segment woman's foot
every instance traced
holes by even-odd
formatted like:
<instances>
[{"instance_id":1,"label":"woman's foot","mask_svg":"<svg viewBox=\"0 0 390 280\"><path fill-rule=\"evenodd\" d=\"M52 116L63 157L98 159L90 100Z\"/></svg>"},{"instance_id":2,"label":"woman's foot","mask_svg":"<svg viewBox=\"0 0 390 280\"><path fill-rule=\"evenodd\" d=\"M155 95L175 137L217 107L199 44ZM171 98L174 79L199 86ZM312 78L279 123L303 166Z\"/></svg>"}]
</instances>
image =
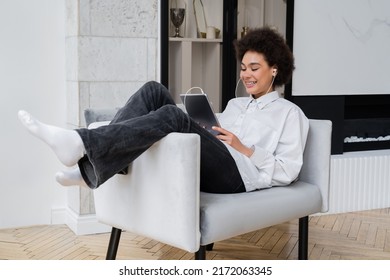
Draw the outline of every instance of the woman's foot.
<instances>
[{"instance_id":1,"label":"woman's foot","mask_svg":"<svg viewBox=\"0 0 390 280\"><path fill-rule=\"evenodd\" d=\"M73 168L75 169L62 171L56 173L56 181L63 186L87 186L87 185L83 179L81 174L79 168Z\"/></svg>"},{"instance_id":2,"label":"woman's foot","mask_svg":"<svg viewBox=\"0 0 390 280\"><path fill-rule=\"evenodd\" d=\"M72 130L65 129L45 124L39 121L33 117L27 112L23 111L19 111L18 116L23 125L27 128L29 132L49 145L62 163L67 166L73 166L84 156L85 152L84 145L80 136L76 131Z\"/></svg>"}]
</instances>

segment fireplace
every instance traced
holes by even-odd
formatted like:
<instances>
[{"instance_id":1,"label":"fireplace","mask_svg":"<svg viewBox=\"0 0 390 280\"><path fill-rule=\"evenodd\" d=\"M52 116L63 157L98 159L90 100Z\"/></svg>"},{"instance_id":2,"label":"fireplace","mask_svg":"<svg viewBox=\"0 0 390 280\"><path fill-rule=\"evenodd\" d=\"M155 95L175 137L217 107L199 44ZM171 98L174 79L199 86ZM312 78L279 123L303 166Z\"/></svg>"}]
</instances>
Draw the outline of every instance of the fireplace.
<instances>
[{"instance_id":1,"label":"fireplace","mask_svg":"<svg viewBox=\"0 0 390 280\"><path fill-rule=\"evenodd\" d=\"M360 95L358 96L345 96L343 136L344 142L343 152L350 151L377 150L380 149L390 149L390 95Z\"/></svg>"},{"instance_id":2,"label":"fireplace","mask_svg":"<svg viewBox=\"0 0 390 280\"><path fill-rule=\"evenodd\" d=\"M345 95L341 96L293 96L289 98L301 108L309 118L320 119L327 119L331 120L333 124L332 147L332 154L341 154L345 152L356 151L362 151L386 149L390 149L390 95Z\"/></svg>"},{"instance_id":3,"label":"fireplace","mask_svg":"<svg viewBox=\"0 0 390 280\"><path fill-rule=\"evenodd\" d=\"M348 119L344 120L344 151L358 151L367 150L386 149L390 148L390 118L374 118L372 119Z\"/></svg>"}]
</instances>

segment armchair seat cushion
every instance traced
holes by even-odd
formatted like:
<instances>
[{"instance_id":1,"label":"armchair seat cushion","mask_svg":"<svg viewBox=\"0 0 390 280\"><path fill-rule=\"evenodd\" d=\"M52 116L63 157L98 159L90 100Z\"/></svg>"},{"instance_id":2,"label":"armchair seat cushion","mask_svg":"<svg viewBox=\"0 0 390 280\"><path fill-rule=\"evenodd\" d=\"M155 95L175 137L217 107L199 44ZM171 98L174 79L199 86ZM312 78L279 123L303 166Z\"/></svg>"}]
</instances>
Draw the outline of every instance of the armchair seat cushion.
<instances>
[{"instance_id":1,"label":"armchair seat cushion","mask_svg":"<svg viewBox=\"0 0 390 280\"><path fill-rule=\"evenodd\" d=\"M206 245L210 243L226 239L252 231L306 216L310 213L317 213L321 211L321 204L322 197L318 187L308 183L299 181L289 186L283 187L275 187L247 193L229 194L223 194L201 193L200 206L200 211L201 245Z\"/></svg>"}]
</instances>

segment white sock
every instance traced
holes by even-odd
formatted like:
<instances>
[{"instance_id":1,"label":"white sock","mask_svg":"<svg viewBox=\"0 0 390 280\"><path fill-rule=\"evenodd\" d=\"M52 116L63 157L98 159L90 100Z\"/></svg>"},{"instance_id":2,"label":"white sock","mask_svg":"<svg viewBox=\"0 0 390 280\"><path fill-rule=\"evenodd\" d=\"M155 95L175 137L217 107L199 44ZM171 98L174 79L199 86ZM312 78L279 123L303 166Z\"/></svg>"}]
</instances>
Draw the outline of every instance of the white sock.
<instances>
[{"instance_id":1,"label":"white sock","mask_svg":"<svg viewBox=\"0 0 390 280\"><path fill-rule=\"evenodd\" d=\"M62 163L67 166L73 166L83 157L85 153L85 149L84 145L80 136L76 131L72 130L65 129L45 124L37 120L28 113L24 111L19 111L18 116L23 125L27 128L29 132L49 145Z\"/></svg>"},{"instance_id":2,"label":"white sock","mask_svg":"<svg viewBox=\"0 0 390 280\"><path fill-rule=\"evenodd\" d=\"M87 185L83 179L79 169L78 167L71 170L68 170L57 172L55 178L56 176L56 181L63 186L87 186Z\"/></svg>"}]
</instances>

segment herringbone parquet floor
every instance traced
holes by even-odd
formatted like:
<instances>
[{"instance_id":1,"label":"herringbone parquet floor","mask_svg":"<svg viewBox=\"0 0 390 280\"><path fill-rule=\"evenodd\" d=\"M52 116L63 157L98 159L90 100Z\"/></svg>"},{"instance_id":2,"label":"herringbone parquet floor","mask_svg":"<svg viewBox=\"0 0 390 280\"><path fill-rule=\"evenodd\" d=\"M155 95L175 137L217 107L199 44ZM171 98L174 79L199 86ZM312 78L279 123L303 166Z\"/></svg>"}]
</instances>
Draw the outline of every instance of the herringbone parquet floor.
<instances>
[{"instance_id":1,"label":"herringbone parquet floor","mask_svg":"<svg viewBox=\"0 0 390 280\"><path fill-rule=\"evenodd\" d=\"M383 209L334 215L315 216L310 218L309 239L309 259L338 259L363 260L390 259L390 208ZM66 226L45 226L0 230L0 259L7 259L62 260L104 259L109 238L109 233L84 236L77 236ZM279 225L253 232L220 242L216 243L213 251L207 253L207 259L297 259L297 220ZM147 238L124 232L122 236L117 259L192 259L194 255Z\"/></svg>"}]
</instances>

